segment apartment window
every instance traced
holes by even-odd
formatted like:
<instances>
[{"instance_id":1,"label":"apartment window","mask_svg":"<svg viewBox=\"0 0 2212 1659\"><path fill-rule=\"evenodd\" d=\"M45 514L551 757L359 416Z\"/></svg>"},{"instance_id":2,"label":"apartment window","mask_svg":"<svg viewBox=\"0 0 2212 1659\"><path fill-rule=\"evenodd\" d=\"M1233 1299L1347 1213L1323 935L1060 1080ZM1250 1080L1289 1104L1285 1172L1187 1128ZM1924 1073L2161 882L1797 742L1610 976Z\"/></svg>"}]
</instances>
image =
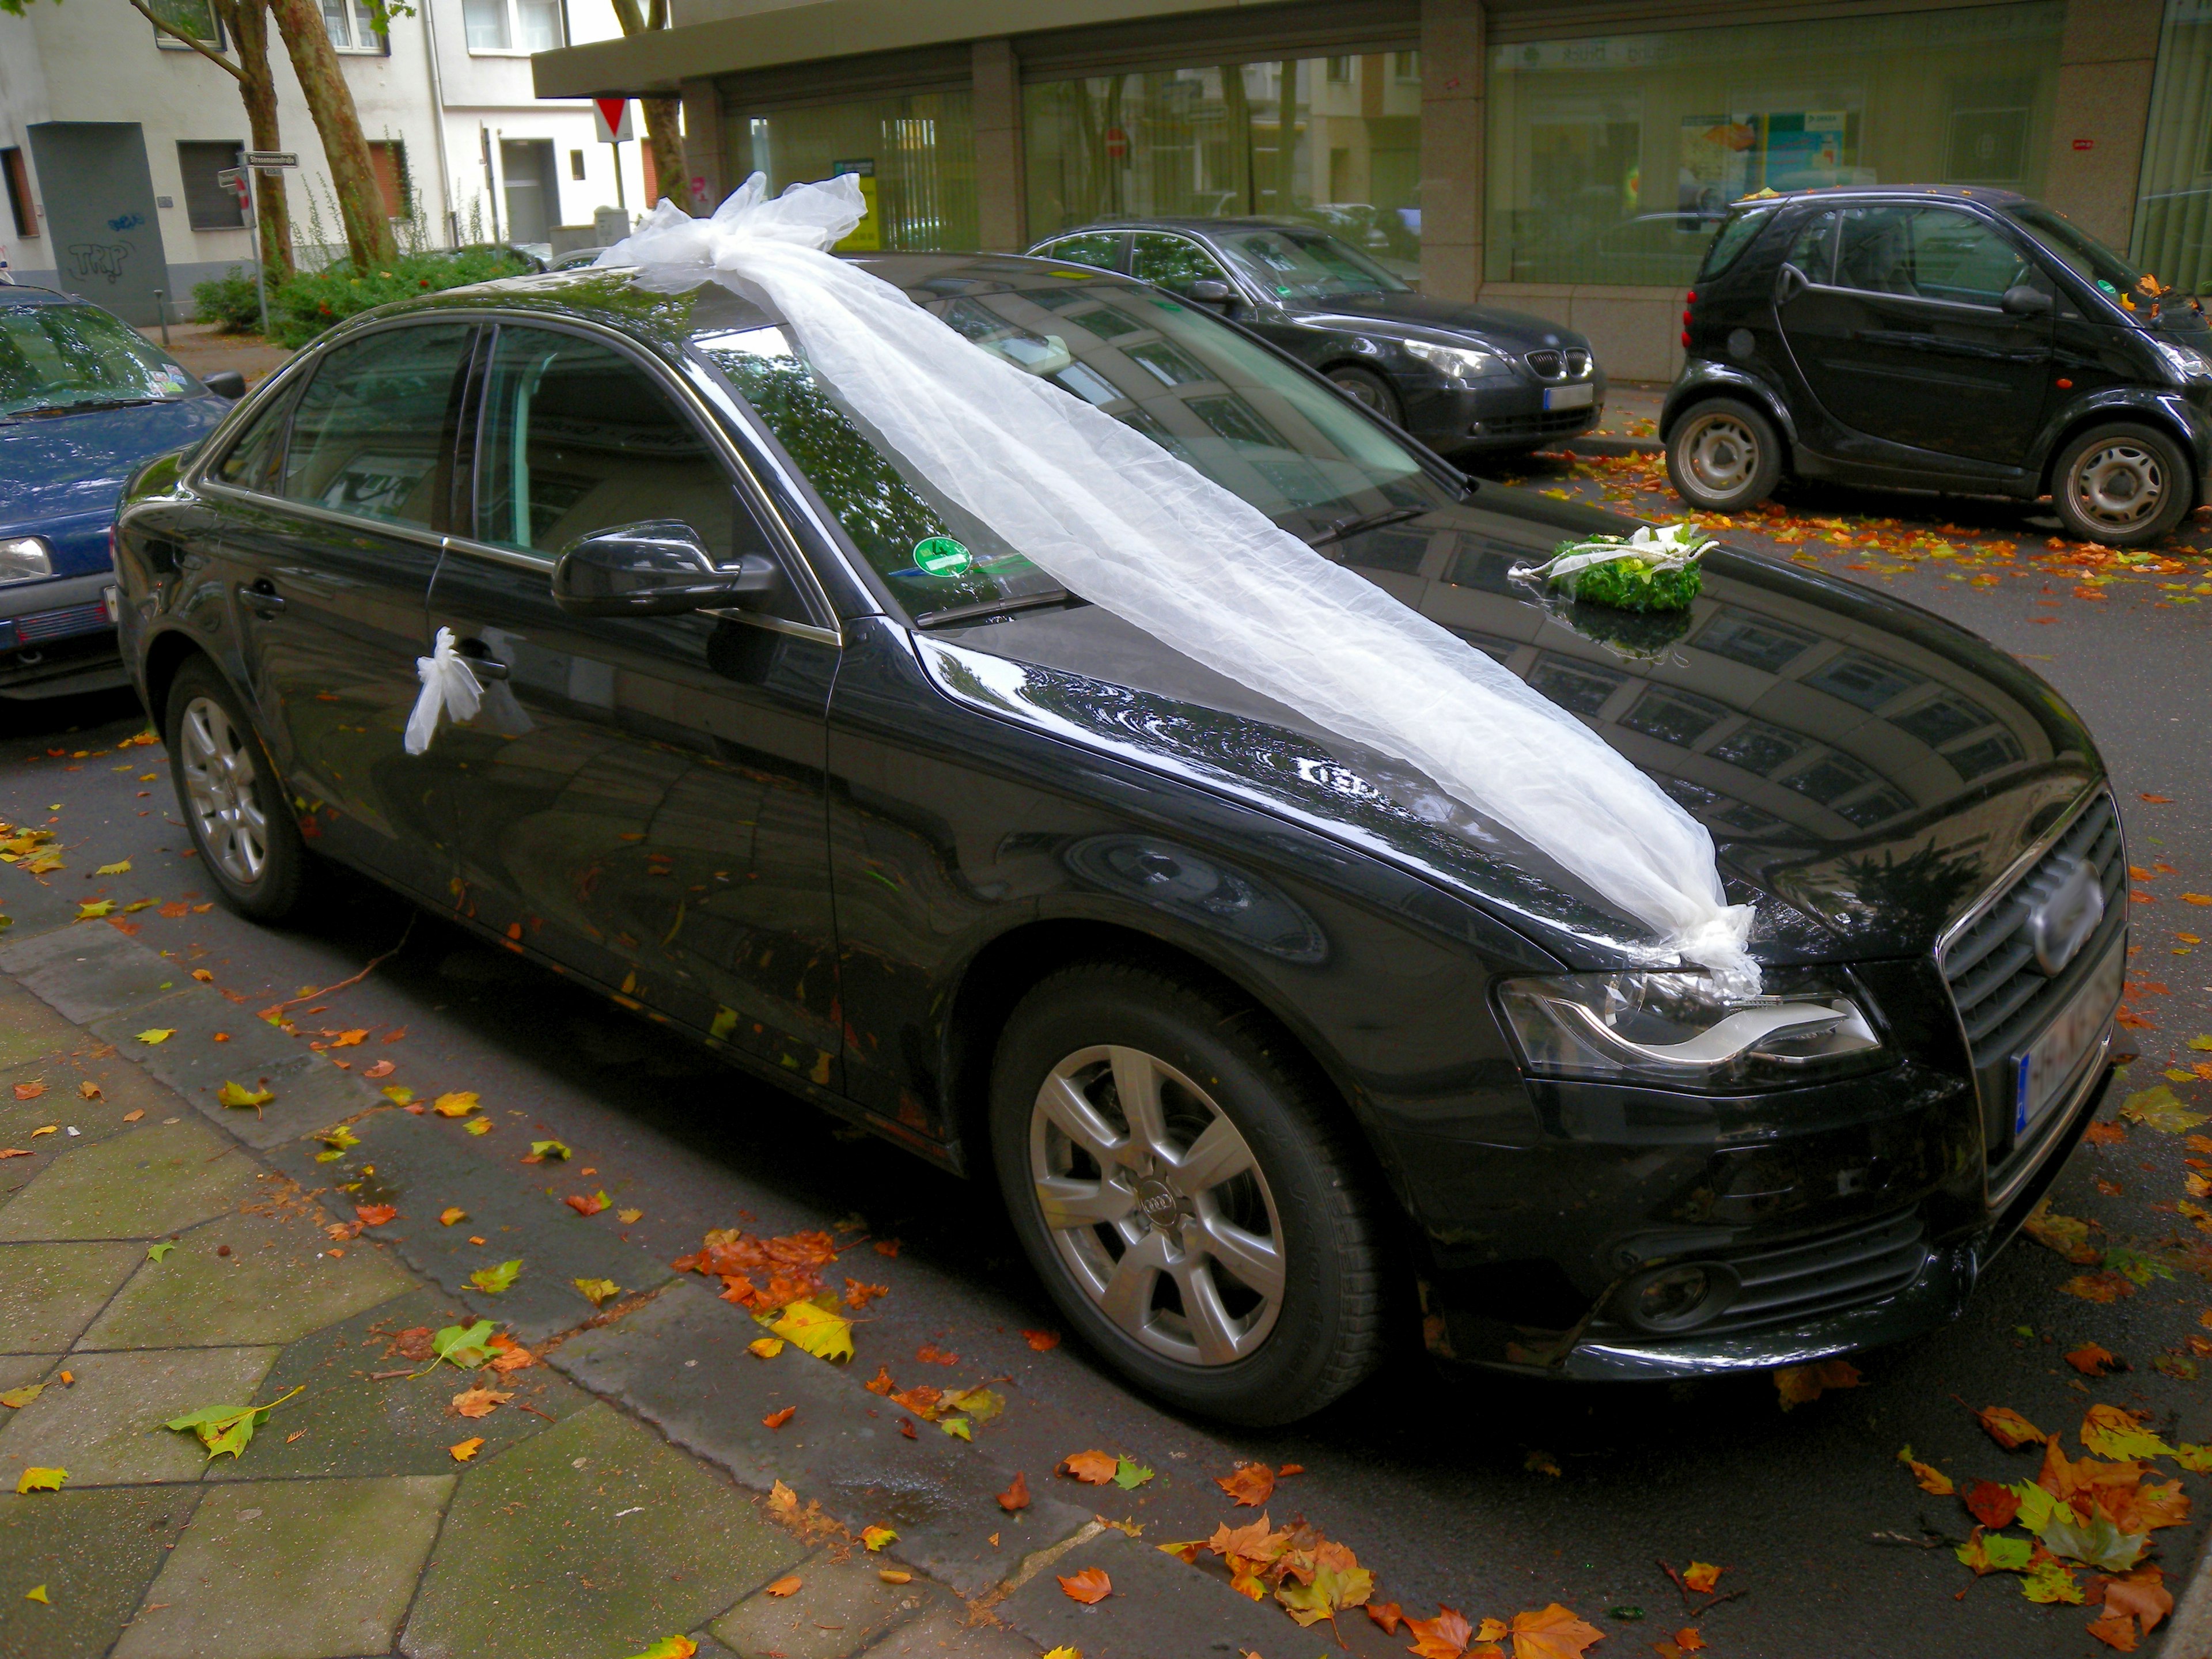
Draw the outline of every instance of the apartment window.
<instances>
[{"instance_id":1,"label":"apartment window","mask_svg":"<svg viewBox=\"0 0 2212 1659\"><path fill-rule=\"evenodd\" d=\"M570 149L569 154L569 166L572 180L583 181L586 176L585 151L581 149Z\"/></svg>"},{"instance_id":2,"label":"apartment window","mask_svg":"<svg viewBox=\"0 0 2212 1659\"><path fill-rule=\"evenodd\" d=\"M556 49L563 44L560 0L464 0L464 19L468 50L477 52L535 52Z\"/></svg>"},{"instance_id":3,"label":"apartment window","mask_svg":"<svg viewBox=\"0 0 2212 1659\"><path fill-rule=\"evenodd\" d=\"M29 180L21 150L18 148L0 149L0 177L3 177L7 196L16 234L24 238L36 237L40 233Z\"/></svg>"},{"instance_id":4,"label":"apartment window","mask_svg":"<svg viewBox=\"0 0 2212 1659\"><path fill-rule=\"evenodd\" d=\"M370 141L368 146L373 169L375 173L388 219L398 220L409 216L409 184L404 142L390 139Z\"/></svg>"},{"instance_id":5,"label":"apartment window","mask_svg":"<svg viewBox=\"0 0 2212 1659\"><path fill-rule=\"evenodd\" d=\"M1419 77L1419 52L1416 50L1394 52L1392 58L1394 79L1401 83L1418 83Z\"/></svg>"},{"instance_id":6,"label":"apartment window","mask_svg":"<svg viewBox=\"0 0 2212 1659\"><path fill-rule=\"evenodd\" d=\"M1349 56L1331 56L1327 60L1327 78L1331 83L1342 84L1349 83L1352 77L1352 58Z\"/></svg>"},{"instance_id":7,"label":"apartment window","mask_svg":"<svg viewBox=\"0 0 2212 1659\"><path fill-rule=\"evenodd\" d=\"M334 47L338 51L388 56L390 46L388 33L376 31L368 0L319 0L326 29Z\"/></svg>"},{"instance_id":8,"label":"apartment window","mask_svg":"<svg viewBox=\"0 0 2212 1659\"><path fill-rule=\"evenodd\" d=\"M148 0L148 9L162 22L221 52L226 46L225 34L209 0ZM193 48L158 27L155 32L156 46L166 50L189 52Z\"/></svg>"},{"instance_id":9,"label":"apartment window","mask_svg":"<svg viewBox=\"0 0 2212 1659\"><path fill-rule=\"evenodd\" d=\"M243 147L233 141L181 141L176 147L189 225L195 229L228 229L248 226L250 219L235 188L217 183L217 173L240 166Z\"/></svg>"}]
</instances>

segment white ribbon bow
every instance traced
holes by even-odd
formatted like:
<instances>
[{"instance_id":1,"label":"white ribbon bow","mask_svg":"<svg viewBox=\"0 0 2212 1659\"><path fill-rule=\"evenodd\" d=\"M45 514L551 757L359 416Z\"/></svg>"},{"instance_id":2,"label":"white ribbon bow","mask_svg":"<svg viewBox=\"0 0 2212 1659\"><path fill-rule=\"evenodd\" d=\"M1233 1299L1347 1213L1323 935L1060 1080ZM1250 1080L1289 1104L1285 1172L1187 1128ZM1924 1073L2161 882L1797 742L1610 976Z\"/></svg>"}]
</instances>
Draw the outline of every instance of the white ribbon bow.
<instances>
[{"instance_id":1,"label":"white ribbon bow","mask_svg":"<svg viewBox=\"0 0 2212 1659\"><path fill-rule=\"evenodd\" d=\"M442 627L437 630L432 656L416 659L417 675L422 685L404 730L404 748L410 756L425 753L435 732L441 710L457 723L473 719L481 706L483 690L457 647L452 629Z\"/></svg>"},{"instance_id":2,"label":"white ribbon bow","mask_svg":"<svg viewBox=\"0 0 2212 1659\"><path fill-rule=\"evenodd\" d=\"M1679 570L1691 563L1716 544L1689 524L1680 523L1658 528L1641 526L1627 539L1590 539L1575 544L1572 549L1540 565L1516 565L1508 572L1510 579L1558 580L1589 567L1626 558L1635 557L1656 570Z\"/></svg>"}]
</instances>

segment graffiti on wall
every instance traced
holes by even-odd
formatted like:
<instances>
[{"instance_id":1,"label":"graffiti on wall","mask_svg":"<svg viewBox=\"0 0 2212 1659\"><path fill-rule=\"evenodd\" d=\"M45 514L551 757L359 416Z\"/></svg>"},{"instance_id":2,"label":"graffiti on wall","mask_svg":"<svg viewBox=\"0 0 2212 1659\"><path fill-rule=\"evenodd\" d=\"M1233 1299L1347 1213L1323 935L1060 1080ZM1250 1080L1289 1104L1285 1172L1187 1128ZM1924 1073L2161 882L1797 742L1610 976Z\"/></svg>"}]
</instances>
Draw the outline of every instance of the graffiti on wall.
<instances>
[{"instance_id":1,"label":"graffiti on wall","mask_svg":"<svg viewBox=\"0 0 2212 1659\"><path fill-rule=\"evenodd\" d=\"M79 281L88 281L96 276L103 276L112 286L121 279L125 262L135 248L131 242L104 243L81 242L70 244L67 249L72 262L70 274Z\"/></svg>"}]
</instances>

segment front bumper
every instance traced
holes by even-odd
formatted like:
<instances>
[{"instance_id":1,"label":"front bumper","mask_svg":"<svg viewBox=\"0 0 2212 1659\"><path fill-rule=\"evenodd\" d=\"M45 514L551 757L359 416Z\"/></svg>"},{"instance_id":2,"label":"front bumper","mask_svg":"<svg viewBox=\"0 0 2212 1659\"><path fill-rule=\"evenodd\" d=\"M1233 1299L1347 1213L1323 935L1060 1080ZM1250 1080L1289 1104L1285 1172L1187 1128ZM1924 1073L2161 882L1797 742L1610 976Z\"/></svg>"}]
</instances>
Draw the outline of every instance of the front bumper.
<instances>
[{"instance_id":1,"label":"front bumper","mask_svg":"<svg viewBox=\"0 0 2212 1659\"><path fill-rule=\"evenodd\" d=\"M1525 449L1574 436L1595 426L1603 413L1606 389L1602 375L1581 380L1544 384L1518 379L1463 389L1433 385L1401 390L1408 429L1432 447L1446 449ZM1547 403L1559 404L1559 394L1576 395L1586 388L1591 400L1584 405L1547 408Z\"/></svg>"}]
</instances>

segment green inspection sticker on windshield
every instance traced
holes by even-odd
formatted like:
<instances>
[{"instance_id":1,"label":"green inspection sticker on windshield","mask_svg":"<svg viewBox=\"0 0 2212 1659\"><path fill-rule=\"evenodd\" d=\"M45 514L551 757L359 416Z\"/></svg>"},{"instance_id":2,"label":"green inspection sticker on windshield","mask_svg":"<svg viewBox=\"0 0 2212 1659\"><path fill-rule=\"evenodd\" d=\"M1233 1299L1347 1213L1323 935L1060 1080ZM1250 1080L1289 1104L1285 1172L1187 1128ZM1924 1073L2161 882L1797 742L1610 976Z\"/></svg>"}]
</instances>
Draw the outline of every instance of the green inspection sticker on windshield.
<instances>
[{"instance_id":1,"label":"green inspection sticker on windshield","mask_svg":"<svg viewBox=\"0 0 2212 1659\"><path fill-rule=\"evenodd\" d=\"M948 537L938 536L925 538L915 544L912 551L915 567L931 576L952 576L964 573L971 567L973 561L969 550L958 541Z\"/></svg>"}]
</instances>

